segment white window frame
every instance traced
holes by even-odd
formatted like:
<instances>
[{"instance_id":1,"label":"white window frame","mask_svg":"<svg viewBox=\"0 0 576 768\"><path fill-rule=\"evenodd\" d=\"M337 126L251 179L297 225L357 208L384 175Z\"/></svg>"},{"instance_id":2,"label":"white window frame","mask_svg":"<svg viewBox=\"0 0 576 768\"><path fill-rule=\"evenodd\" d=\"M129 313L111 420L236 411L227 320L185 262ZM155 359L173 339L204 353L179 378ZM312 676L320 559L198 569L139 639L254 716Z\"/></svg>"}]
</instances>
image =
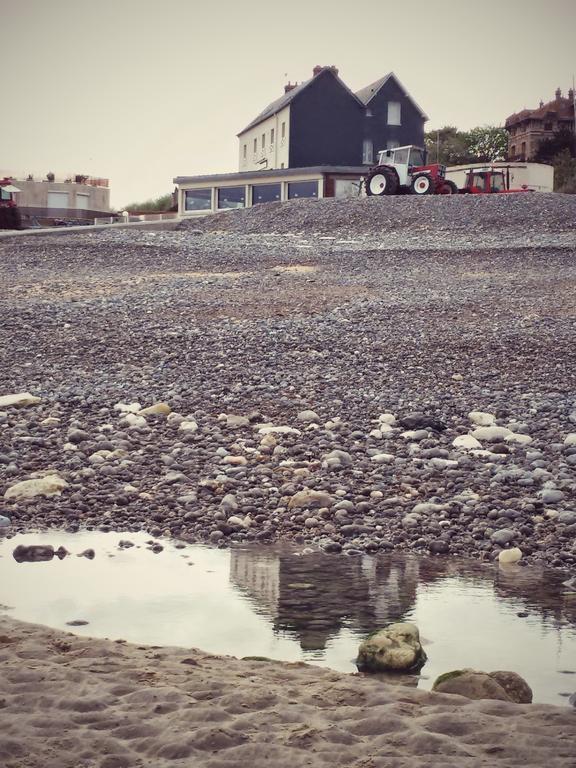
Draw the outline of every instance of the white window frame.
<instances>
[{"instance_id":1,"label":"white window frame","mask_svg":"<svg viewBox=\"0 0 576 768\"><path fill-rule=\"evenodd\" d=\"M362 165L372 165L374 161L374 146L372 140L368 138L363 140L362 159Z\"/></svg>"}]
</instances>

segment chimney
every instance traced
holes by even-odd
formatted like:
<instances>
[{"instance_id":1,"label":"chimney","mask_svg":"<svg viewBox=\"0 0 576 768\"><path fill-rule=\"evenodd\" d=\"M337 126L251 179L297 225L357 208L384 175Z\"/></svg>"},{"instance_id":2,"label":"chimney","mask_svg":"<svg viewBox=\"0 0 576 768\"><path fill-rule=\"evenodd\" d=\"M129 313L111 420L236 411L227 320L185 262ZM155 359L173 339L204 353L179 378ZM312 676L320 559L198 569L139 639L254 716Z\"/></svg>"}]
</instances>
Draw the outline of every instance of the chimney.
<instances>
[{"instance_id":1,"label":"chimney","mask_svg":"<svg viewBox=\"0 0 576 768\"><path fill-rule=\"evenodd\" d=\"M542 99L541 99L539 104L539 108L542 108L544 105L544 103Z\"/></svg>"},{"instance_id":2,"label":"chimney","mask_svg":"<svg viewBox=\"0 0 576 768\"><path fill-rule=\"evenodd\" d=\"M558 101L561 99L562 95L561 89L558 87L555 93L556 100Z\"/></svg>"},{"instance_id":3,"label":"chimney","mask_svg":"<svg viewBox=\"0 0 576 768\"><path fill-rule=\"evenodd\" d=\"M316 65L313 69L313 77L315 77L319 74L321 73L324 68L324 67L320 65Z\"/></svg>"},{"instance_id":4,"label":"chimney","mask_svg":"<svg viewBox=\"0 0 576 768\"><path fill-rule=\"evenodd\" d=\"M574 89L572 88L570 88L568 94L568 96L569 100L573 102L574 100Z\"/></svg>"},{"instance_id":5,"label":"chimney","mask_svg":"<svg viewBox=\"0 0 576 768\"><path fill-rule=\"evenodd\" d=\"M297 87L298 83L291 84L293 83L290 82L284 86L284 89L285 93L288 93Z\"/></svg>"}]
</instances>

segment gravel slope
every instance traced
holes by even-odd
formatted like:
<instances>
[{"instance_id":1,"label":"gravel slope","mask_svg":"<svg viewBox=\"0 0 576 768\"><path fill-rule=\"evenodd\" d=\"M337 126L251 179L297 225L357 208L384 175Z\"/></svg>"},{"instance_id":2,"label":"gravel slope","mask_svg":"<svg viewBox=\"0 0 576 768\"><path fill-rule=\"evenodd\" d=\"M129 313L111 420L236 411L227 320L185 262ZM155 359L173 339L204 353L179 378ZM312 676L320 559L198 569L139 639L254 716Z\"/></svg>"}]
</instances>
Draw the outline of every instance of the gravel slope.
<instances>
[{"instance_id":1,"label":"gravel slope","mask_svg":"<svg viewBox=\"0 0 576 768\"><path fill-rule=\"evenodd\" d=\"M183 223L179 232L113 231L3 240L0 246L1 297L0 302L0 395L27 390L41 397L40 404L0 412L0 493L33 475L56 469L69 485L59 497L5 500L4 511L16 526L151 528L153 533L209 541L294 539L333 551L403 549L494 559L503 548L520 547L526 560L572 570L576 561L576 446L569 435L576 432L574 341L576 298L576 198L568 196L527 194L518 196L297 202L223 214ZM472 411L489 412L503 432L493 442L483 437L477 453L452 444L476 428L467 415ZM164 400L173 414L129 419L113 406L135 401L144 407ZM258 431L261 424L288 426L298 431L268 436ZM183 430L182 419L198 426Z\"/></svg>"}]
</instances>

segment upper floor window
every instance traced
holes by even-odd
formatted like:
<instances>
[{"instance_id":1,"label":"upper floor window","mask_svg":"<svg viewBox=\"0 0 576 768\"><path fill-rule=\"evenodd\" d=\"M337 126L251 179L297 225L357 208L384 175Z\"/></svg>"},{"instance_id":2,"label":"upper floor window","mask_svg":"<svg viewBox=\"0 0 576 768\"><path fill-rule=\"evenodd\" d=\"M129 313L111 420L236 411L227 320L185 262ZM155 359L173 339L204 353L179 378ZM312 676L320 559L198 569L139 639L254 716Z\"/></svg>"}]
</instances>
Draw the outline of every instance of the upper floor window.
<instances>
[{"instance_id":1,"label":"upper floor window","mask_svg":"<svg viewBox=\"0 0 576 768\"><path fill-rule=\"evenodd\" d=\"M363 146L362 163L365 165L369 165L373 163L373 142L369 139L364 139Z\"/></svg>"},{"instance_id":2,"label":"upper floor window","mask_svg":"<svg viewBox=\"0 0 576 768\"><path fill-rule=\"evenodd\" d=\"M245 143L243 146L243 159L246 159L247 155L247 146Z\"/></svg>"},{"instance_id":3,"label":"upper floor window","mask_svg":"<svg viewBox=\"0 0 576 768\"><path fill-rule=\"evenodd\" d=\"M261 141L262 149L266 148L265 147L265 134L262 134Z\"/></svg>"},{"instance_id":4,"label":"upper floor window","mask_svg":"<svg viewBox=\"0 0 576 768\"><path fill-rule=\"evenodd\" d=\"M401 125L401 106L400 102L394 102L390 101L388 104L388 110L387 121L388 125Z\"/></svg>"},{"instance_id":5,"label":"upper floor window","mask_svg":"<svg viewBox=\"0 0 576 768\"><path fill-rule=\"evenodd\" d=\"M553 126L551 122L548 122L544 123L544 130L547 131L551 131L553 130Z\"/></svg>"},{"instance_id":6,"label":"upper floor window","mask_svg":"<svg viewBox=\"0 0 576 768\"><path fill-rule=\"evenodd\" d=\"M281 138L283 139L285 138L286 130L286 123L284 122L282 122L281 131Z\"/></svg>"},{"instance_id":7,"label":"upper floor window","mask_svg":"<svg viewBox=\"0 0 576 768\"><path fill-rule=\"evenodd\" d=\"M257 139L255 138L253 142L253 151L255 155L257 152Z\"/></svg>"},{"instance_id":8,"label":"upper floor window","mask_svg":"<svg viewBox=\"0 0 576 768\"><path fill-rule=\"evenodd\" d=\"M270 143L273 144L274 144L275 136L275 131L273 127L271 130L271 134Z\"/></svg>"}]
</instances>

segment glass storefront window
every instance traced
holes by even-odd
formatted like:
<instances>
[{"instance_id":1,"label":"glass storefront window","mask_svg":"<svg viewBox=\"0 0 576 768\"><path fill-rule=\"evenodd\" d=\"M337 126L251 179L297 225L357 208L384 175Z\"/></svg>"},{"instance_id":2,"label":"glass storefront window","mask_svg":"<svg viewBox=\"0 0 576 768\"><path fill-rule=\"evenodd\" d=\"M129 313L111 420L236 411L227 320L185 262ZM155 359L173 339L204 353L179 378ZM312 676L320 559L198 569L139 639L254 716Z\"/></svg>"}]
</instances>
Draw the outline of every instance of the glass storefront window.
<instances>
[{"instance_id":1,"label":"glass storefront window","mask_svg":"<svg viewBox=\"0 0 576 768\"><path fill-rule=\"evenodd\" d=\"M212 191L209 187L203 189L185 190L185 211L206 210L211 210L212 204Z\"/></svg>"},{"instance_id":2,"label":"glass storefront window","mask_svg":"<svg viewBox=\"0 0 576 768\"><path fill-rule=\"evenodd\" d=\"M225 187L217 189L218 199L218 208L223 209L240 208L245 207L245 186L239 186L237 187Z\"/></svg>"},{"instance_id":3,"label":"glass storefront window","mask_svg":"<svg viewBox=\"0 0 576 768\"><path fill-rule=\"evenodd\" d=\"M318 181L314 180L315 181L310 181L290 182L288 185L288 199L305 198L318 197Z\"/></svg>"},{"instance_id":4,"label":"glass storefront window","mask_svg":"<svg viewBox=\"0 0 576 768\"><path fill-rule=\"evenodd\" d=\"M252 189L252 201L253 205L270 202L279 201L281 200L281 183L273 183L271 184L264 184L254 185Z\"/></svg>"}]
</instances>

